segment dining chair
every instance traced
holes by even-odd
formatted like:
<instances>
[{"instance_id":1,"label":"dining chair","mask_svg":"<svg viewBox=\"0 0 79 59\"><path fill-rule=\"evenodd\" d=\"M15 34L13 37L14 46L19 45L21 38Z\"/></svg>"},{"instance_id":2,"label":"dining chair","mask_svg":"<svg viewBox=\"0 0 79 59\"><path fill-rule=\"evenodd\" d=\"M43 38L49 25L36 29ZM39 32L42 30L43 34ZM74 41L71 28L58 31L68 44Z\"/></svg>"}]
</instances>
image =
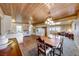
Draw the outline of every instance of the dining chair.
<instances>
[{"instance_id":1,"label":"dining chair","mask_svg":"<svg viewBox=\"0 0 79 59\"><path fill-rule=\"evenodd\" d=\"M52 50L49 46L45 44L44 40L41 40L41 38L38 38L37 41L37 43L38 55L50 56L52 51Z\"/></svg>"},{"instance_id":2,"label":"dining chair","mask_svg":"<svg viewBox=\"0 0 79 59\"><path fill-rule=\"evenodd\" d=\"M54 49L54 55L61 56L62 53L63 55L63 39L64 41L63 37L61 40L60 38L60 42Z\"/></svg>"}]
</instances>

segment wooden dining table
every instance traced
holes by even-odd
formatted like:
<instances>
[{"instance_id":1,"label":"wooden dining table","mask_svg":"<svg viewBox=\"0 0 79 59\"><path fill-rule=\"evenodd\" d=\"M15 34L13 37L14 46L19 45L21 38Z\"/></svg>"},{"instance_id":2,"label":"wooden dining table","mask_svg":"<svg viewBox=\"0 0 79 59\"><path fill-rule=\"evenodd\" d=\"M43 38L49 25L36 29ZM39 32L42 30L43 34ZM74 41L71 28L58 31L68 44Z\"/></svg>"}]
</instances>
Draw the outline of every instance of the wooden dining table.
<instances>
[{"instance_id":1,"label":"wooden dining table","mask_svg":"<svg viewBox=\"0 0 79 59\"><path fill-rule=\"evenodd\" d=\"M59 45L60 41L60 38L50 38L43 36L40 37L42 41L43 39L45 43L51 47L55 47Z\"/></svg>"},{"instance_id":2,"label":"wooden dining table","mask_svg":"<svg viewBox=\"0 0 79 59\"><path fill-rule=\"evenodd\" d=\"M48 46L52 48L53 55L54 57L55 52L55 48L60 44L61 40L61 36L53 37L55 38L50 38L43 36L39 37L42 39L40 40L44 40L45 44ZM58 39L58 37L59 37L59 38Z\"/></svg>"}]
</instances>

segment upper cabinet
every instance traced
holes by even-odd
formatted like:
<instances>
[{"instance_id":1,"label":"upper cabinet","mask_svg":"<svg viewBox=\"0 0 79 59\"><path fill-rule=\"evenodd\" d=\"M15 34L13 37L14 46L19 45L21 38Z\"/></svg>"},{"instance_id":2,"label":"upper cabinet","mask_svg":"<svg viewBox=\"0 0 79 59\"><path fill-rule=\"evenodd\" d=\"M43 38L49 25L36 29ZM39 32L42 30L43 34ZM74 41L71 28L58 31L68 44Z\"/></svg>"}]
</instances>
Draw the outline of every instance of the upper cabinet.
<instances>
[{"instance_id":1,"label":"upper cabinet","mask_svg":"<svg viewBox=\"0 0 79 59\"><path fill-rule=\"evenodd\" d=\"M3 19L2 17L1 20L1 35L4 35L8 33L9 31L10 33L11 23L11 18L12 20L11 16L4 15Z\"/></svg>"}]
</instances>

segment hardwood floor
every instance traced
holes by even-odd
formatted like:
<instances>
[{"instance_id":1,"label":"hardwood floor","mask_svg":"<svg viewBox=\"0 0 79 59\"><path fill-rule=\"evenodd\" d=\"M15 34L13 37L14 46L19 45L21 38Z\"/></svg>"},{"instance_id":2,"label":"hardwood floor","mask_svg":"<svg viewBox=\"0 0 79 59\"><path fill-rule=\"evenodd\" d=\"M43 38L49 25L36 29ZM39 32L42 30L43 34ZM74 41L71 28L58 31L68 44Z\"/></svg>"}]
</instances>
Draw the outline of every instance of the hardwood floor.
<instances>
[{"instance_id":1,"label":"hardwood floor","mask_svg":"<svg viewBox=\"0 0 79 59\"><path fill-rule=\"evenodd\" d=\"M32 49L37 47L36 39L39 37L33 35L32 36L24 37L23 41L24 39L24 46L23 55L28 55L29 51L33 50Z\"/></svg>"},{"instance_id":2,"label":"hardwood floor","mask_svg":"<svg viewBox=\"0 0 79 59\"><path fill-rule=\"evenodd\" d=\"M12 41L13 41L6 49L0 50L0 56L21 56L22 55L17 42L15 38L14 39L10 39L9 42Z\"/></svg>"}]
</instances>

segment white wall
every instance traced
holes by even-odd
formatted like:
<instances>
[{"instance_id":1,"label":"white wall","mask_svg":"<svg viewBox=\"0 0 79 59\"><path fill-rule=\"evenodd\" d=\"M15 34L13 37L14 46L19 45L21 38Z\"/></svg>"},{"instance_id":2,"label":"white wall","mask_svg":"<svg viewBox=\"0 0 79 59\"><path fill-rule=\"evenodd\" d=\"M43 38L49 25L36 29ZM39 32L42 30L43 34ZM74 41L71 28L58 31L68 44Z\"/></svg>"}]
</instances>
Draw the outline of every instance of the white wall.
<instances>
[{"instance_id":1,"label":"white wall","mask_svg":"<svg viewBox=\"0 0 79 59\"><path fill-rule=\"evenodd\" d=\"M10 33L16 33L16 23L11 23Z\"/></svg>"},{"instance_id":2,"label":"white wall","mask_svg":"<svg viewBox=\"0 0 79 59\"><path fill-rule=\"evenodd\" d=\"M79 50L79 20L75 20L72 24L73 28L74 38L75 43Z\"/></svg>"}]
</instances>

